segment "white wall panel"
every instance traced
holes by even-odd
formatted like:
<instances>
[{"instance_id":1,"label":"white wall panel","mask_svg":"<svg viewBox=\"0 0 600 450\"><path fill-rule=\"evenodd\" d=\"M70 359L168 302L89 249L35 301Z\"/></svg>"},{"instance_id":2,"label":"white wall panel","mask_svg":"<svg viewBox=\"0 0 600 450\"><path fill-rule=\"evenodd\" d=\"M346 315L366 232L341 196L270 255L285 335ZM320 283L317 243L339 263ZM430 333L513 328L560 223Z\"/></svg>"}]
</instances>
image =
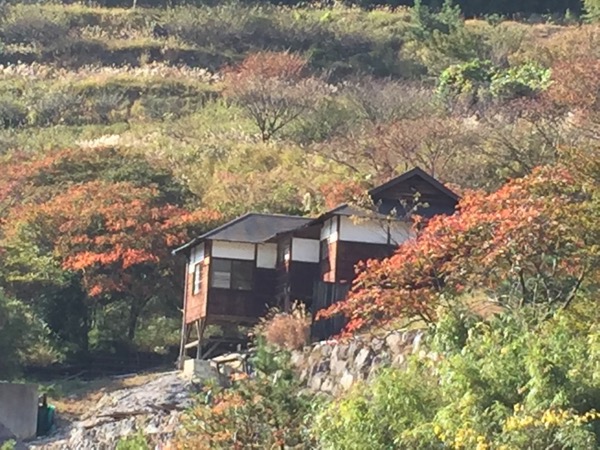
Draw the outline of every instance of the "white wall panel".
<instances>
[{"instance_id":1,"label":"white wall panel","mask_svg":"<svg viewBox=\"0 0 600 450\"><path fill-rule=\"evenodd\" d=\"M357 218L341 216L340 235L339 239L342 241L358 242L384 244L388 243L387 223L384 221L380 221L375 219Z\"/></svg>"},{"instance_id":2,"label":"white wall panel","mask_svg":"<svg viewBox=\"0 0 600 450\"><path fill-rule=\"evenodd\" d=\"M211 256L217 258L224 258L244 260L254 260L255 256L255 244L238 242L218 241L212 241L212 249Z\"/></svg>"},{"instance_id":3,"label":"white wall panel","mask_svg":"<svg viewBox=\"0 0 600 450\"><path fill-rule=\"evenodd\" d=\"M410 225L404 222L394 222L390 224L390 234L391 244L395 245L399 245L405 241L413 237L414 234L411 229Z\"/></svg>"},{"instance_id":4,"label":"white wall panel","mask_svg":"<svg viewBox=\"0 0 600 450\"><path fill-rule=\"evenodd\" d=\"M277 250L277 244L271 243L265 244L258 244L257 249L257 267L266 268L276 268Z\"/></svg>"},{"instance_id":5,"label":"white wall panel","mask_svg":"<svg viewBox=\"0 0 600 450\"><path fill-rule=\"evenodd\" d=\"M309 262L319 262L319 240L314 239L293 238L292 243L292 261Z\"/></svg>"}]
</instances>

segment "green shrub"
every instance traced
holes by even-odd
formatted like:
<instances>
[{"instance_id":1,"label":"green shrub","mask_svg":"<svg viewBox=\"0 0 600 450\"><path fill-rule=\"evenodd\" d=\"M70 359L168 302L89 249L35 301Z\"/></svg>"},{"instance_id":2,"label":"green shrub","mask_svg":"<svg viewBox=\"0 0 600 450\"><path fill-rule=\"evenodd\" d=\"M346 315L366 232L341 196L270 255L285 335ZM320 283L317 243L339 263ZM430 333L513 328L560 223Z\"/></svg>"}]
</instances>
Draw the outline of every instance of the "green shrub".
<instances>
[{"instance_id":1,"label":"green shrub","mask_svg":"<svg viewBox=\"0 0 600 450\"><path fill-rule=\"evenodd\" d=\"M494 66L490 61L474 60L466 63L453 65L444 70L439 77L438 81L437 94L447 101L467 100L474 103L481 101L489 97L505 101L521 97L531 97L547 89L550 84L550 70L533 63L527 63L503 70Z\"/></svg>"},{"instance_id":2,"label":"green shrub","mask_svg":"<svg viewBox=\"0 0 600 450\"><path fill-rule=\"evenodd\" d=\"M584 311L562 312L547 322L538 322L536 310L525 310L521 313L506 313L487 322L478 322L466 317L446 316L438 326L429 342L432 353L427 358L411 357L406 370L384 370L369 385L361 385L323 411L317 419L315 431L324 449L370 449L407 448L424 449L447 448L498 449L528 448L593 449L600 445L600 363L600 329L594 303L590 302Z\"/></svg>"},{"instance_id":3,"label":"green shrub","mask_svg":"<svg viewBox=\"0 0 600 450\"><path fill-rule=\"evenodd\" d=\"M61 354L57 352L51 343L50 333L45 324L35 315L30 307L19 301L9 297L0 289L0 356L0 380L10 379L18 373L24 364L43 365L53 363L60 359Z\"/></svg>"},{"instance_id":4,"label":"green shrub","mask_svg":"<svg viewBox=\"0 0 600 450\"><path fill-rule=\"evenodd\" d=\"M584 10L585 10L585 14L584 18L589 22L597 22L600 18L600 0L583 0Z\"/></svg>"},{"instance_id":5,"label":"green shrub","mask_svg":"<svg viewBox=\"0 0 600 450\"><path fill-rule=\"evenodd\" d=\"M187 414L183 429L178 438L178 448L187 449L275 448L312 449L316 443L309 431L312 415L318 403L317 399L303 390L291 368L289 354L285 352L275 352L260 343L255 357L251 360L256 376L233 381L233 387L225 390L207 388L204 396L197 399L195 404Z\"/></svg>"},{"instance_id":6,"label":"green shrub","mask_svg":"<svg viewBox=\"0 0 600 450\"><path fill-rule=\"evenodd\" d=\"M0 445L0 450L14 450L16 445L16 441L12 440L8 440Z\"/></svg>"},{"instance_id":7,"label":"green shrub","mask_svg":"<svg viewBox=\"0 0 600 450\"><path fill-rule=\"evenodd\" d=\"M88 111L87 118L91 123L108 124L124 120L126 119L126 103L127 101L124 95L119 92L105 92L99 92L98 95L88 101Z\"/></svg>"},{"instance_id":8,"label":"green shrub","mask_svg":"<svg viewBox=\"0 0 600 450\"><path fill-rule=\"evenodd\" d=\"M441 9L437 12L424 5L421 1L417 0L411 11L411 21L413 25L409 35L409 41L405 47L405 52L422 63L427 69L429 73L438 74L450 65L479 58L486 51L484 42L473 32L466 28L459 7L453 4L451 0L445 0Z\"/></svg>"},{"instance_id":9,"label":"green shrub","mask_svg":"<svg viewBox=\"0 0 600 450\"><path fill-rule=\"evenodd\" d=\"M116 450L151 450L147 440L140 431L139 433L129 437L120 439L116 446Z\"/></svg>"},{"instance_id":10,"label":"green shrub","mask_svg":"<svg viewBox=\"0 0 600 450\"><path fill-rule=\"evenodd\" d=\"M4 16L0 18L0 39L8 44L19 44L32 45L40 47L55 47L57 43L62 42L67 36L69 29L67 21L65 16L59 12L43 9L35 5L17 5L8 8Z\"/></svg>"},{"instance_id":11,"label":"green shrub","mask_svg":"<svg viewBox=\"0 0 600 450\"><path fill-rule=\"evenodd\" d=\"M62 89L60 90L51 90L42 94L42 96L36 100L32 107L30 118L32 125L37 126L49 126L61 124L72 125L82 124L82 98L70 89Z\"/></svg>"},{"instance_id":12,"label":"green shrub","mask_svg":"<svg viewBox=\"0 0 600 450\"><path fill-rule=\"evenodd\" d=\"M480 98L484 91L488 89L495 71L495 69L490 61L484 61L477 59L466 63L453 65L444 70L439 77L437 91L444 99L454 100L458 97L467 97L476 101Z\"/></svg>"},{"instance_id":13,"label":"green shrub","mask_svg":"<svg viewBox=\"0 0 600 450\"><path fill-rule=\"evenodd\" d=\"M496 72L492 78L490 86L490 91L493 96L504 100L521 97L529 97L541 92L548 88L550 84L551 71L534 63L528 63L502 71Z\"/></svg>"},{"instance_id":14,"label":"green shrub","mask_svg":"<svg viewBox=\"0 0 600 450\"><path fill-rule=\"evenodd\" d=\"M24 126L27 122L27 111L25 107L13 99L5 97L0 97L0 128L15 128Z\"/></svg>"},{"instance_id":15,"label":"green shrub","mask_svg":"<svg viewBox=\"0 0 600 450\"><path fill-rule=\"evenodd\" d=\"M140 98L140 100L133 105L132 111L132 115L151 120L162 120L175 119L187 114L191 114L197 109L201 107L198 97L197 99L183 98L178 96L160 97L151 95L147 95Z\"/></svg>"}]
</instances>

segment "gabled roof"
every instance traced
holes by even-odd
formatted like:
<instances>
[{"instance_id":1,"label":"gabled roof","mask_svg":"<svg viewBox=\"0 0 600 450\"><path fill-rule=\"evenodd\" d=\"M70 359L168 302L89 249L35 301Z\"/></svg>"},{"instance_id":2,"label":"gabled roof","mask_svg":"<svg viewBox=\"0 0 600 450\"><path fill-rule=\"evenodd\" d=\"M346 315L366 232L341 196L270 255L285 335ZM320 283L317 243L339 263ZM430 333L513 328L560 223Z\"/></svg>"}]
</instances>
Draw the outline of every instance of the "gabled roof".
<instances>
[{"instance_id":1,"label":"gabled roof","mask_svg":"<svg viewBox=\"0 0 600 450\"><path fill-rule=\"evenodd\" d=\"M459 200L459 196L423 170L418 167L416 167L402 174L383 184L372 189L368 192L371 197L377 198L382 193L389 189L410 179L417 176L421 178L438 190L457 201Z\"/></svg>"},{"instance_id":2,"label":"gabled roof","mask_svg":"<svg viewBox=\"0 0 600 450\"><path fill-rule=\"evenodd\" d=\"M279 236L298 230L304 229L321 223L334 216L344 216L362 218L375 218L385 220L404 220L402 219L393 217L388 214L383 214L376 211L348 204L341 204L334 208L294 228L276 233L270 237L267 241L272 242L276 240Z\"/></svg>"},{"instance_id":3,"label":"gabled roof","mask_svg":"<svg viewBox=\"0 0 600 450\"><path fill-rule=\"evenodd\" d=\"M403 215L402 205L384 201L378 205L379 212L364 209L348 204L343 204L336 207L315 218L274 214L248 213L222 225L196 238L176 249L171 253L176 254L207 240L219 240L235 242L260 243L272 240L278 236L301 228L305 228L322 222L335 215L370 218L374 217L390 219L389 213L395 209L399 221ZM380 194L417 176L442 193L455 201L459 201L459 196L421 169L416 167L379 186L372 189L368 192L372 199L378 203L382 198ZM434 214L448 212L434 208L429 213Z\"/></svg>"},{"instance_id":4,"label":"gabled roof","mask_svg":"<svg viewBox=\"0 0 600 450\"><path fill-rule=\"evenodd\" d=\"M276 234L297 228L302 225L311 221L313 219L296 216L273 214L248 213L222 225L194 239L175 250L171 253L176 254L207 240L218 240L234 242L259 243L264 242L270 237Z\"/></svg>"},{"instance_id":5,"label":"gabled roof","mask_svg":"<svg viewBox=\"0 0 600 450\"><path fill-rule=\"evenodd\" d=\"M348 204L341 204L329 210L315 218L302 224L295 228L278 232L271 236L268 240L273 241L279 236L299 229L306 228L321 223L330 218L337 215L364 218L374 218L399 221L406 220L406 212L404 207L398 200L384 199L379 195L391 188L415 177L419 177L443 194L456 201L459 201L459 196L442 184L419 167L416 167L367 192L371 198L377 210L371 210ZM429 205L427 209L427 216L448 213L447 209Z\"/></svg>"}]
</instances>

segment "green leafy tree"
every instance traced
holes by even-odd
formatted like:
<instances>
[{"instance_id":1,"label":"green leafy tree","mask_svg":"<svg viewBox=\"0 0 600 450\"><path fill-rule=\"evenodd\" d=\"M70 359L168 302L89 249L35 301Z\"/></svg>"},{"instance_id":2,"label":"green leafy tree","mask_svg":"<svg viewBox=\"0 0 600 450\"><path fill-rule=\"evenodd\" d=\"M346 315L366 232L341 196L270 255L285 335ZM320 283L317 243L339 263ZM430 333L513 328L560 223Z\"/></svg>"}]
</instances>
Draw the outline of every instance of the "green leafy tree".
<instances>
[{"instance_id":1,"label":"green leafy tree","mask_svg":"<svg viewBox=\"0 0 600 450\"><path fill-rule=\"evenodd\" d=\"M418 60L427 68L430 73L438 74L448 66L459 62L472 60L480 56L483 45L476 35L466 28L461 13L460 7L449 0L445 0L440 10L436 12L418 0L411 10L411 20L412 26L406 46L407 53Z\"/></svg>"},{"instance_id":2,"label":"green leafy tree","mask_svg":"<svg viewBox=\"0 0 600 450\"><path fill-rule=\"evenodd\" d=\"M0 290L0 356L0 380L5 380L17 375L24 364L46 364L58 361L62 355L55 349L51 333L47 327L33 312L31 307L17 300L6 295L4 291Z\"/></svg>"},{"instance_id":3,"label":"green leafy tree","mask_svg":"<svg viewBox=\"0 0 600 450\"><path fill-rule=\"evenodd\" d=\"M470 104L474 104L485 98L486 92L489 88L496 70L490 61L484 61L477 59L463 64L454 64L445 69L440 75L438 80L437 93L445 100L449 102L465 101Z\"/></svg>"},{"instance_id":4,"label":"green leafy tree","mask_svg":"<svg viewBox=\"0 0 600 450\"><path fill-rule=\"evenodd\" d=\"M590 22L597 22L600 18L600 1L596 0L583 0L584 9L585 13L585 19Z\"/></svg>"}]
</instances>

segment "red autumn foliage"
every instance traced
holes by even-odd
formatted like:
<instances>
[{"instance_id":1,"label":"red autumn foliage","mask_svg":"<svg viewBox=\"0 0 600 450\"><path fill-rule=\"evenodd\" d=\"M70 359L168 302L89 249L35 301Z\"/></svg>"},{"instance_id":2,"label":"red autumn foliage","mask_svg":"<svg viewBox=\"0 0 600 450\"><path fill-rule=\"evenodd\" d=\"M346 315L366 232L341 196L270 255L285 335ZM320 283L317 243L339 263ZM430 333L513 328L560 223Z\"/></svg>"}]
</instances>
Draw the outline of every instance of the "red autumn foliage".
<instances>
[{"instance_id":1,"label":"red autumn foliage","mask_svg":"<svg viewBox=\"0 0 600 450\"><path fill-rule=\"evenodd\" d=\"M319 187L320 192L323 197L326 209L331 209L341 204L353 199L356 200L365 195L366 193L366 187L354 180L348 180L342 181L338 180L338 181L327 183Z\"/></svg>"},{"instance_id":2,"label":"red autumn foliage","mask_svg":"<svg viewBox=\"0 0 600 450\"><path fill-rule=\"evenodd\" d=\"M590 111L592 110L597 111L600 104L600 78L597 73L600 73L600 60L592 57L580 58L560 62L554 65L552 69L552 74L553 82L548 91L548 97L552 99L559 104L568 106L574 111L579 112Z\"/></svg>"},{"instance_id":3,"label":"red autumn foliage","mask_svg":"<svg viewBox=\"0 0 600 450\"><path fill-rule=\"evenodd\" d=\"M259 77L265 79L269 79L278 78L288 80L299 80L307 75L307 60L298 54L287 52L262 51L248 55L239 65L226 71L227 76L235 78L236 81L243 80L252 77Z\"/></svg>"},{"instance_id":4,"label":"red autumn foliage","mask_svg":"<svg viewBox=\"0 0 600 450\"><path fill-rule=\"evenodd\" d=\"M37 216L43 215L50 220L56 231L54 245L55 251L61 258L64 269L82 272L90 295L99 295L110 291L135 292L151 295L156 289L155 283L135 277L135 271L138 266L152 265L158 268L171 260L169 252L171 247L188 239L187 227L202 222L212 223L219 219L219 213L203 210L192 213L172 205L156 204L157 192L152 188L138 188L126 183L113 183L92 182L74 186L63 193L40 205L32 213Z\"/></svg>"},{"instance_id":5,"label":"red autumn foliage","mask_svg":"<svg viewBox=\"0 0 600 450\"><path fill-rule=\"evenodd\" d=\"M451 216L438 216L430 220L416 238L401 245L393 256L381 261L373 260L363 263L347 300L335 304L320 313L324 319L341 313L350 319L345 331L350 332L399 318L418 319L428 322L434 321L439 306L470 289L482 289L490 293L499 293L498 301L510 304L567 301L579 285L585 266L579 251L584 244L572 225L559 217L572 212L575 218L580 202L573 178L568 171L555 168L538 169L529 177L511 182L493 194L470 192L461 201L457 213Z\"/></svg>"},{"instance_id":6,"label":"red autumn foliage","mask_svg":"<svg viewBox=\"0 0 600 450\"><path fill-rule=\"evenodd\" d=\"M166 202L156 187L140 187L127 182L92 181L65 187L62 192L44 201L12 208L3 227L3 244L9 248L16 248L31 241L38 248L43 248L58 261L64 270L81 273L84 288L90 298L100 298L104 301L121 298L128 299L130 303L129 339L133 338L137 317L151 298L158 295L171 295L176 288L172 277L175 261L170 254L171 249L189 239L191 230L204 230L215 225L221 218L220 213L212 210L200 209L193 212ZM44 259L47 254L39 254Z\"/></svg>"}]
</instances>

